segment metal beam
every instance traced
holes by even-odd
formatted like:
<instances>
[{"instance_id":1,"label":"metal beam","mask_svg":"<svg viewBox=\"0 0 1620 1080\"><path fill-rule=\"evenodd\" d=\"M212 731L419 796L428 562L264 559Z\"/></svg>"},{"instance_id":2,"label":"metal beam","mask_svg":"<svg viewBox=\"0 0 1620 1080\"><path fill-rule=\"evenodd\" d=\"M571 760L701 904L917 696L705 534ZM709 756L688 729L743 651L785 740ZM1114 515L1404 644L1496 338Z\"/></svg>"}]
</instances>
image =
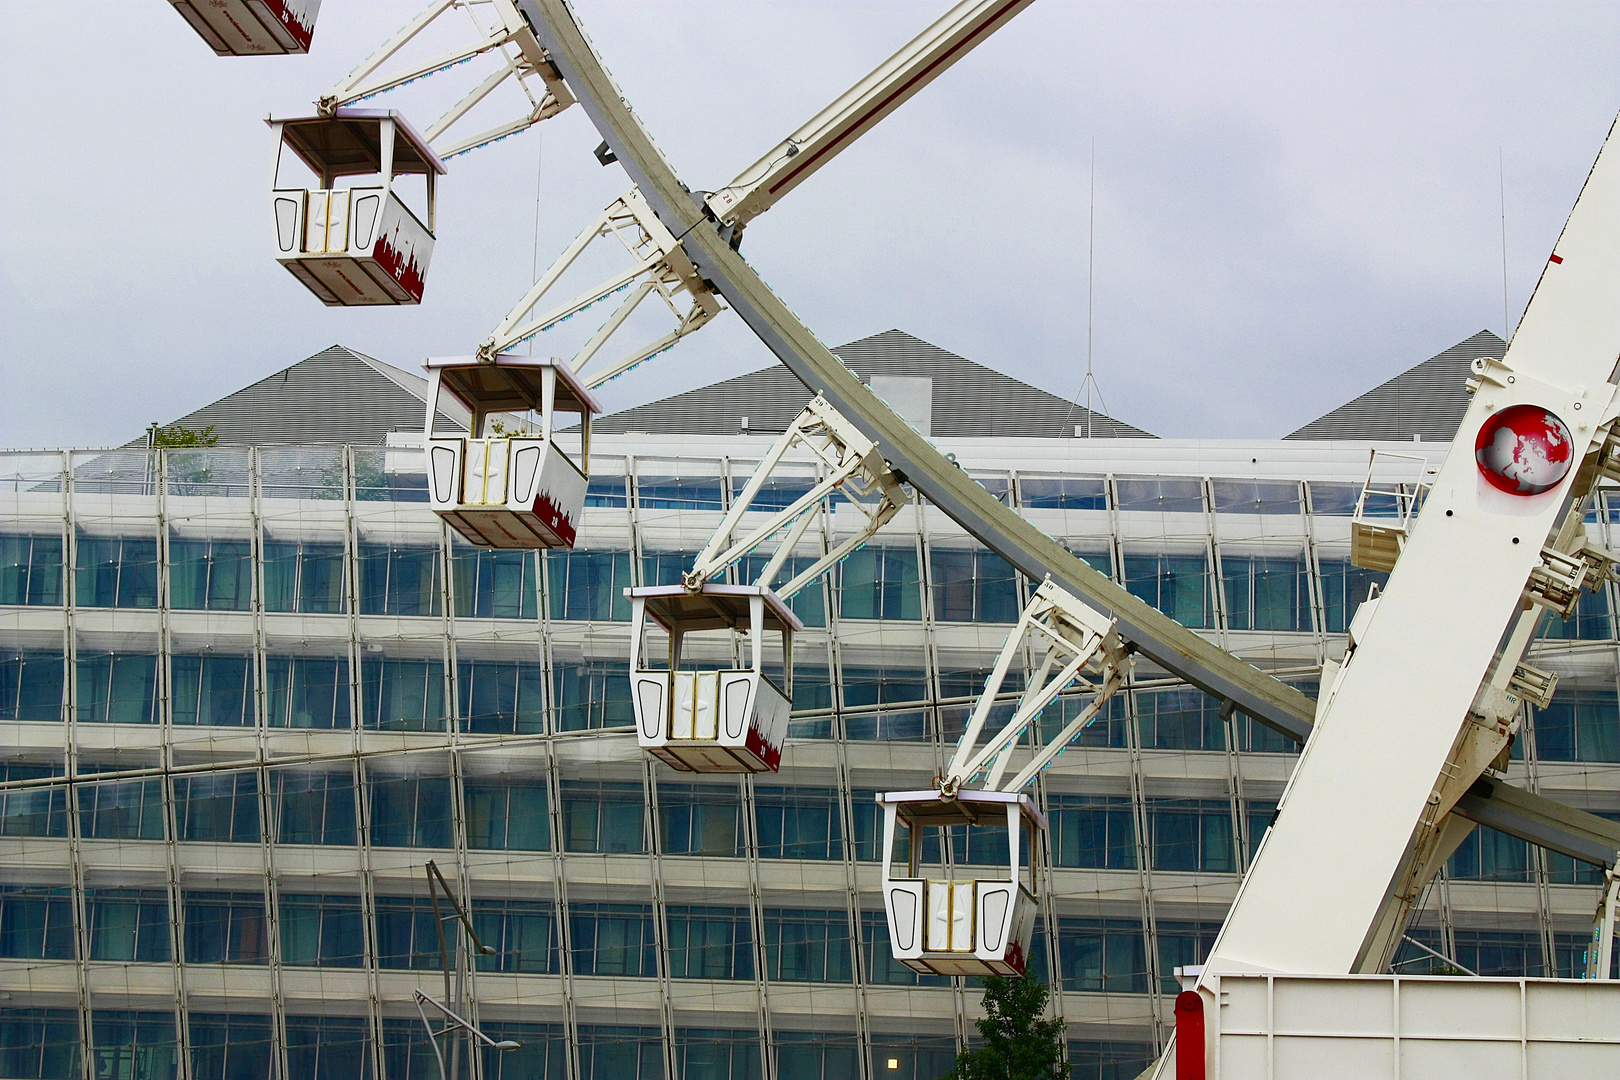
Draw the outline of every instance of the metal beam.
<instances>
[{"instance_id":1,"label":"metal beam","mask_svg":"<svg viewBox=\"0 0 1620 1080\"><path fill-rule=\"evenodd\" d=\"M1085 563L991 495L882 402L788 308L706 217L701 201L680 180L605 69L565 0L518 0L538 39L606 143L664 225L679 238L702 277L726 300L773 353L813 393L820 394L878 446L895 471L979 541L1036 583L1047 578L1114 616L1119 637L1164 669L1303 745L1316 712L1312 699L1183 627ZM1500 784L1491 799L1466 798L1458 813L1583 860L1613 866L1620 841L1611 822ZM1514 794L1497 802L1504 789Z\"/></svg>"}]
</instances>

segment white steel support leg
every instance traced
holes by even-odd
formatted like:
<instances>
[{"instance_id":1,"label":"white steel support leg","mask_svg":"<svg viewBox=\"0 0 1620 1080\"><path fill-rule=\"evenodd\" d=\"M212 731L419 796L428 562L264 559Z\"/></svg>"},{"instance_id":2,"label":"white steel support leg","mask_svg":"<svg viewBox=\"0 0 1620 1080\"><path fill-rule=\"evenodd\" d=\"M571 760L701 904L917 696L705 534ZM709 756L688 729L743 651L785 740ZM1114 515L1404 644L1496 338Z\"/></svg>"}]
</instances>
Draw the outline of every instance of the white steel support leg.
<instances>
[{"instance_id":1,"label":"white steel support leg","mask_svg":"<svg viewBox=\"0 0 1620 1080\"><path fill-rule=\"evenodd\" d=\"M1620 875L1614 867L1606 872L1591 941L1587 949L1585 979L1609 980L1612 976L1617 908L1620 908Z\"/></svg>"}]
</instances>

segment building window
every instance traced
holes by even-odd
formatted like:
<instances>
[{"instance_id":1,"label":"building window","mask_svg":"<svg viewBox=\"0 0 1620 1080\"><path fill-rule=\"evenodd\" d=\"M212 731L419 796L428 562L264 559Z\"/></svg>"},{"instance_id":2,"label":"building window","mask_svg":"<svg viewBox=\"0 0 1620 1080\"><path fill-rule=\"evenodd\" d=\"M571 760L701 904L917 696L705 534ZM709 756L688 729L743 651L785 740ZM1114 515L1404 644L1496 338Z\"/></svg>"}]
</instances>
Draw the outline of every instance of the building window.
<instances>
[{"instance_id":1,"label":"building window","mask_svg":"<svg viewBox=\"0 0 1620 1080\"><path fill-rule=\"evenodd\" d=\"M922 616L919 573L917 553L913 547L869 546L858 550L844 559L837 568L841 619L919 620Z\"/></svg>"},{"instance_id":2,"label":"building window","mask_svg":"<svg viewBox=\"0 0 1620 1080\"><path fill-rule=\"evenodd\" d=\"M0 958L22 960L72 960L76 956L72 890L24 886L0 886Z\"/></svg>"},{"instance_id":3,"label":"building window","mask_svg":"<svg viewBox=\"0 0 1620 1080\"><path fill-rule=\"evenodd\" d=\"M577 1029L578 1033L581 1080L662 1080L666 1077L662 1034L659 1028L581 1024Z\"/></svg>"},{"instance_id":4,"label":"building window","mask_svg":"<svg viewBox=\"0 0 1620 1080\"><path fill-rule=\"evenodd\" d=\"M159 657L148 654L82 654L76 662L78 700L77 719L82 723L154 724L159 720L157 686Z\"/></svg>"},{"instance_id":5,"label":"building window","mask_svg":"<svg viewBox=\"0 0 1620 1080\"><path fill-rule=\"evenodd\" d=\"M1549 708L1534 710L1534 731L1537 758L1545 761L1620 762L1620 710L1614 690L1577 688L1558 692Z\"/></svg>"},{"instance_id":6,"label":"building window","mask_svg":"<svg viewBox=\"0 0 1620 1080\"><path fill-rule=\"evenodd\" d=\"M369 1025L365 1018L328 1016L288 1016L285 1021L289 1075L304 1080L369 1080L373 1075Z\"/></svg>"},{"instance_id":7,"label":"building window","mask_svg":"<svg viewBox=\"0 0 1620 1080\"><path fill-rule=\"evenodd\" d=\"M652 977L657 975L656 951L652 907L644 904L572 904L569 911L574 970L577 975Z\"/></svg>"},{"instance_id":8,"label":"building window","mask_svg":"<svg viewBox=\"0 0 1620 1080\"><path fill-rule=\"evenodd\" d=\"M189 1018L190 1048L193 1080L272 1080L275 1074L272 1064L272 1019L269 1015L205 1014L192 1012Z\"/></svg>"},{"instance_id":9,"label":"building window","mask_svg":"<svg viewBox=\"0 0 1620 1080\"><path fill-rule=\"evenodd\" d=\"M445 730L447 713L444 706L444 664L440 659L382 659L364 658L361 662L361 701L363 724L367 730L424 732Z\"/></svg>"},{"instance_id":10,"label":"building window","mask_svg":"<svg viewBox=\"0 0 1620 1080\"><path fill-rule=\"evenodd\" d=\"M0 534L0 605L58 606L62 604L63 543L61 535Z\"/></svg>"},{"instance_id":11,"label":"building window","mask_svg":"<svg viewBox=\"0 0 1620 1080\"><path fill-rule=\"evenodd\" d=\"M0 721L61 722L63 715L65 662L61 652L28 651L0 656Z\"/></svg>"},{"instance_id":12,"label":"building window","mask_svg":"<svg viewBox=\"0 0 1620 1080\"><path fill-rule=\"evenodd\" d=\"M438 616L442 614L439 552L437 546L409 547L361 541L358 552L360 580L360 614L392 616Z\"/></svg>"},{"instance_id":13,"label":"building window","mask_svg":"<svg viewBox=\"0 0 1620 1080\"><path fill-rule=\"evenodd\" d=\"M675 1032L675 1048L678 1076L683 1080L760 1080L763 1074L759 1035L756 1031L744 1030L677 1028Z\"/></svg>"},{"instance_id":14,"label":"building window","mask_svg":"<svg viewBox=\"0 0 1620 1080\"><path fill-rule=\"evenodd\" d=\"M1325 559L1318 559L1323 596L1324 630L1329 633L1345 633L1361 603L1368 599L1374 586L1380 589L1387 583L1388 573L1355 567L1346 559Z\"/></svg>"},{"instance_id":15,"label":"building window","mask_svg":"<svg viewBox=\"0 0 1620 1080\"><path fill-rule=\"evenodd\" d=\"M86 904L89 920L90 960L147 963L168 962L171 958L171 920L168 893L161 890L107 889L87 891Z\"/></svg>"},{"instance_id":16,"label":"building window","mask_svg":"<svg viewBox=\"0 0 1620 1080\"><path fill-rule=\"evenodd\" d=\"M480 549L456 540L452 547L451 565L455 616L461 618L538 619L538 571L535 553L528 551Z\"/></svg>"},{"instance_id":17,"label":"building window","mask_svg":"<svg viewBox=\"0 0 1620 1080\"><path fill-rule=\"evenodd\" d=\"M1124 749L1128 747L1128 717L1124 694L1116 694L1107 701L1101 711L1075 736L1070 745L1078 747ZM1036 723L1037 738L1043 743L1054 738L1071 722L1093 703L1091 694L1063 694L1042 712Z\"/></svg>"},{"instance_id":18,"label":"building window","mask_svg":"<svg viewBox=\"0 0 1620 1080\"><path fill-rule=\"evenodd\" d=\"M1160 974L1160 992L1173 997L1182 989L1175 973L1176 968L1201 965L1210 953L1220 928L1219 922L1180 922L1168 920L1158 920L1156 928Z\"/></svg>"},{"instance_id":19,"label":"building window","mask_svg":"<svg viewBox=\"0 0 1620 1080\"><path fill-rule=\"evenodd\" d=\"M89 839L135 840L164 840L164 818L162 782L156 779L101 783L80 786L77 791L80 829L83 836Z\"/></svg>"},{"instance_id":20,"label":"building window","mask_svg":"<svg viewBox=\"0 0 1620 1080\"><path fill-rule=\"evenodd\" d=\"M428 897L378 897L374 898L378 967L385 969L441 971L444 959L440 944L440 929L436 920L432 899ZM452 928L445 927L445 946L453 944ZM453 916L446 902L441 901L439 914Z\"/></svg>"},{"instance_id":21,"label":"building window","mask_svg":"<svg viewBox=\"0 0 1620 1080\"><path fill-rule=\"evenodd\" d=\"M1277 813L1278 803L1274 800L1264 800L1246 799L1245 808L1248 837L1248 861L1252 862L1260 847L1264 837Z\"/></svg>"},{"instance_id":22,"label":"building window","mask_svg":"<svg viewBox=\"0 0 1620 1080\"><path fill-rule=\"evenodd\" d=\"M766 908L765 912L766 978L772 981L847 983L853 980L849 916L845 910L811 910Z\"/></svg>"},{"instance_id":23,"label":"building window","mask_svg":"<svg viewBox=\"0 0 1620 1080\"><path fill-rule=\"evenodd\" d=\"M64 1009L9 1009L0 1009L0 1074L20 1080L80 1080L83 1074L80 1057L81 1039L77 1010Z\"/></svg>"},{"instance_id":24,"label":"building window","mask_svg":"<svg viewBox=\"0 0 1620 1080\"><path fill-rule=\"evenodd\" d=\"M1044 477L1024 476L1019 479L1020 506L1034 509L1107 510L1106 481L1100 477Z\"/></svg>"},{"instance_id":25,"label":"building window","mask_svg":"<svg viewBox=\"0 0 1620 1080\"><path fill-rule=\"evenodd\" d=\"M440 1071L433 1045L418 1017L413 1016L407 1019L383 1019L381 1027L383 1074L386 1080L440 1080ZM460 1075L467 1075L471 1066L464 1054L460 1066Z\"/></svg>"},{"instance_id":26,"label":"building window","mask_svg":"<svg viewBox=\"0 0 1620 1080\"><path fill-rule=\"evenodd\" d=\"M270 656L265 658L267 723L272 727L319 729L346 729L352 727L349 660L345 657L330 658Z\"/></svg>"},{"instance_id":27,"label":"building window","mask_svg":"<svg viewBox=\"0 0 1620 1080\"><path fill-rule=\"evenodd\" d=\"M1504 882L1535 882L1536 873L1529 844L1525 841L1480 824L1475 827L1457 848L1447 863L1449 877L1459 880Z\"/></svg>"},{"instance_id":28,"label":"building window","mask_svg":"<svg viewBox=\"0 0 1620 1080\"><path fill-rule=\"evenodd\" d=\"M560 662L554 663L554 687L557 705L559 731L573 731L634 726L634 715L630 692L628 662L588 660L574 663Z\"/></svg>"},{"instance_id":29,"label":"building window","mask_svg":"<svg viewBox=\"0 0 1620 1080\"><path fill-rule=\"evenodd\" d=\"M1161 477L1117 478L1115 484L1118 509L1122 511L1202 514L1205 508L1201 481L1196 479Z\"/></svg>"},{"instance_id":30,"label":"building window","mask_svg":"<svg viewBox=\"0 0 1620 1080\"><path fill-rule=\"evenodd\" d=\"M953 1073L958 1049L954 1037L945 1036L873 1034L871 1048L872 1058L870 1076L884 1080L930 1080Z\"/></svg>"},{"instance_id":31,"label":"building window","mask_svg":"<svg viewBox=\"0 0 1620 1080\"><path fill-rule=\"evenodd\" d=\"M1155 692L1137 692L1136 699L1141 745L1145 748L1180 750L1220 751L1225 749L1225 726L1219 715L1219 702L1194 687L1183 687L1172 690Z\"/></svg>"},{"instance_id":32,"label":"building window","mask_svg":"<svg viewBox=\"0 0 1620 1080\"><path fill-rule=\"evenodd\" d=\"M1123 556L1124 581L1129 592L1184 626L1192 628L1214 628L1208 565L1205 555L1157 554L1127 554Z\"/></svg>"},{"instance_id":33,"label":"building window","mask_svg":"<svg viewBox=\"0 0 1620 1080\"><path fill-rule=\"evenodd\" d=\"M663 854L741 857L744 853L744 832L742 826L742 796L735 784L697 784L659 783L658 788L660 836Z\"/></svg>"},{"instance_id":34,"label":"building window","mask_svg":"<svg viewBox=\"0 0 1620 1080\"><path fill-rule=\"evenodd\" d=\"M257 843L260 839L260 829L257 773L249 771L233 773L174 777L176 824L182 841Z\"/></svg>"},{"instance_id":35,"label":"building window","mask_svg":"<svg viewBox=\"0 0 1620 1080\"><path fill-rule=\"evenodd\" d=\"M247 611L251 606L252 584L252 550L250 541L202 540L185 540L171 535L168 554L169 561L170 606L178 610Z\"/></svg>"},{"instance_id":36,"label":"building window","mask_svg":"<svg viewBox=\"0 0 1620 1080\"><path fill-rule=\"evenodd\" d=\"M843 695L845 708L859 708L881 705L888 706L923 702L928 699L927 672L921 667L897 664L892 666L872 667L859 667L846 664L843 668Z\"/></svg>"},{"instance_id":37,"label":"building window","mask_svg":"<svg viewBox=\"0 0 1620 1080\"><path fill-rule=\"evenodd\" d=\"M826 627L824 576L813 580L787 600L787 605L808 629ZM817 561L817 556L791 555L786 558L775 577L773 589L780 589ZM744 583L752 583L758 579L769 559L767 555L751 554L744 557L738 565L738 580Z\"/></svg>"},{"instance_id":38,"label":"building window","mask_svg":"<svg viewBox=\"0 0 1620 1080\"><path fill-rule=\"evenodd\" d=\"M91 1015L93 1075L98 1078L115 1078L121 1080L167 1080L178 1075L180 1066L175 1014L167 1012L94 1010Z\"/></svg>"},{"instance_id":39,"label":"building window","mask_svg":"<svg viewBox=\"0 0 1620 1080\"><path fill-rule=\"evenodd\" d=\"M1299 516L1302 509L1299 483L1294 481L1236 480L1215 480L1211 484L1214 510L1218 513L1231 514Z\"/></svg>"},{"instance_id":40,"label":"building window","mask_svg":"<svg viewBox=\"0 0 1620 1080\"><path fill-rule=\"evenodd\" d=\"M344 567L344 545L340 543L323 543L300 541L278 541L267 538L264 542L264 609L268 612L308 614L342 614L347 612Z\"/></svg>"},{"instance_id":41,"label":"building window","mask_svg":"<svg viewBox=\"0 0 1620 1080\"><path fill-rule=\"evenodd\" d=\"M252 657L209 654L201 655L173 655L170 662L172 695L173 722L178 725L224 726L253 726L255 722L253 696Z\"/></svg>"},{"instance_id":42,"label":"building window","mask_svg":"<svg viewBox=\"0 0 1620 1080\"><path fill-rule=\"evenodd\" d=\"M307 769L287 768L273 770L271 774L276 818L276 840L283 844L324 845L352 845L357 842L355 785L352 768Z\"/></svg>"},{"instance_id":43,"label":"building window","mask_svg":"<svg viewBox=\"0 0 1620 1080\"><path fill-rule=\"evenodd\" d=\"M67 833L67 789L63 787L42 787L0 792L0 837L65 837ZM0 766L0 781L10 782L45 778L62 775L60 767L43 765L13 764Z\"/></svg>"},{"instance_id":44,"label":"building window","mask_svg":"<svg viewBox=\"0 0 1620 1080\"><path fill-rule=\"evenodd\" d=\"M1147 817L1153 870L1160 871L1232 873L1237 871L1230 801L1225 799L1151 798L1147 800Z\"/></svg>"},{"instance_id":45,"label":"building window","mask_svg":"<svg viewBox=\"0 0 1620 1080\"><path fill-rule=\"evenodd\" d=\"M1149 1068L1158 1056L1151 1043L1070 1040L1068 1044L1068 1056L1073 1080L1122 1080L1135 1077Z\"/></svg>"},{"instance_id":46,"label":"building window","mask_svg":"<svg viewBox=\"0 0 1620 1080\"><path fill-rule=\"evenodd\" d=\"M865 977L868 984L877 985L947 987L951 981L948 976L926 975L920 974L895 959L885 911L862 911L861 916L861 928Z\"/></svg>"},{"instance_id":47,"label":"building window","mask_svg":"<svg viewBox=\"0 0 1620 1080\"><path fill-rule=\"evenodd\" d=\"M1308 565L1303 555L1290 558L1223 555L1221 560L1228 629L1240 631L1273 631L1308 632L1312 629L1311 606Z\"/></svg>"},{"instance_id":48,"label":"building window","mask_svg":"<svg viewBox=\"0 0 1620 1080\"><path fill-rule=\"evenodd\" d=\"M934 548L931 553L932 587L935 619L942 622L999 623L1016 623L1021 612L1016 574L1010 565L996 553L984 550L958 550Z\"/></svg>"},{"instance_id":49,"label":"building window","mask_svg":"<svg viewBox=\"0 0 1620 1080\"><path fill-rule=\"evenodd\" d=\"M622 591L630 586L630 562L628 552L577 551L549 551L545 553L549 615L554 620L581 621L629 621L632 606Z\"/></svg>"},{"instance_id":50,"label":"building window","mask_svg":"<svg viewBox=\"0 0 1620 1080\"><path fill-rule=\"evenodd\" d=\"M1246 714L1239 712L1232 716L1236 741L1236 749L1242 752L1280 753L1296 753L1300 746L1289 737L1265 725ZM1317 694L1313 687L1308 693L1313 697Z\"/></svg>"},{"instance_id":51,"label":"building window","mask_svg":"<svg viewBox=\"0 0 1620 1080\"><path fill-rule=\"evenodd\" d=\"M76 545L75 600L80 607L153 608L157 606L158 561L156 539L135 537L93 537L80 535Z\"/></svg>"},{"instance_id":52,"label":"building window","mask_svg":"<svg viewBox=\"0 0 1620 1080\"><path fill-rule=\"evenodd\" d=\"M486 1046L480 1047L483 1058L483 1080L567 1080L567 1040L563 1025L557 1024L511 1022L484 1022L480 1029L494 1042L509 1041L519 1043L519 1049L504 1051Z\"/></svg>"},{"instance_id":53,"label":"building window","mask_svg":"<svg viewBox=\"0 0 1620 1080\"><path fill-rule=\"evenodd\" d=\"M494 955L478 956L476 963L479 971L536 974L557 974L560 970L558 950L559 942L554 909L550 902L511 900L474 900L471 913L474 928L480 941L495 951Z\"/></svg>"},{"instance_id":54,"label":"building window","mask_svg":"<svg viewBox=\"0 0 1620 1080\"><path fill-rule=\"evenodd\" d=\"M666 475L638 476L637 484L639 508L646 509L690 510L717 511L724 509L721 478L717 475L675 476Z\"/></svg>"},{"instance_id":55,"label":"building window","mask_svg":"<svg viewBox=\"0 0 1620 1080\"><path fill-rule=\"evenodd\" d=\"M777 1031L773 1033L778 1076L792 1080L844 1080L859 1074L860 1040L854 1033L819 1033L792 1031Z\"/></svg>"},{"instance_id":56,"label":"building window","mask_svg":"<svg viewBox=\"0 0 1620 1080\"><path fill-rule=\"evenodd\" d=\"M281 962L291 966L357 968L364 965L364 927L360 897L335 894L293 894L284 892L278 896Z\"/></svg>"},{"instance_id":57,"label":"building window","mask_svg":"<svg viewBox=\"0 0 1620 1080\"><path fill-rule=\"evenodd\" d=\"M593 476L588 482L585 507L611 507L628 508L627 478L623 476Z\"/></svg>"},{"instance_id":58,"label":"building window","mask_svg":"<svg viewBox=\"0 0 1620 1080\"><path fill-rule=\"evenodd\" d=\"M1482 977L1536 978L1543 977L1545 969L1540 933L1533 931L1459 929L1453 931L1455 946L1454 958L1458 964Z\"/></svg>"},{"instance_id":59,"label":"building window","mask_svg":"<svg viewBox=\"0 0 1620 1080\"><path fill-rule=\"evenodd\" d=\"M754 977L752 930L748 908L739 908L671 905L666 908L669 973L671 977L728 980L748 980Z\"/></svg>"},{"instance_id":60,"label":"building window","mask_svg":"<svg viewBox=\"0 0 1620 1080\"><path fill-rule=\"evenodd\" d=\"M452 847L451 780L442 776L371 776L369 780L371 815L371 841L374 846L399 847L447 848Z\"/></svg>"},{"instance_id":61,"label":"building window","mask_svg":"<svg viewBox=\"0 0 1620 1080\"><path fill-rule=\"evenodd\" d=\"M665 586L682 584L684 573L691 569L698 553L694 551L657 551L644 554L641 559L641 586Z\"/></svg>"},{"instance_id":62,"label":"building window","mask_svg":"<svg viewBox=\"0 0 1620 1080\"><path fill-rule=\"evenodd\" d=\"M838 793L832 789L759 786L755 789L756 832L759 845L759 857L771 859L833 860L843 859L843 841Z\"/></svg>"},{"instance_id":63,"label":"building window","mask_svg":"<svg viewBox=\"0 0 1620 1080\"><path fill-rule=\"evenodd\" d=\"M644 831L644 795L642 785L636 782L565 781L560 789L565 851L581 853L641 853L646 851Z\"/></svg>"},{"instance_id":64,"label":"building window","mask_svg":"<svg viewBox=\"0 0 1620 1080\"><path fill-rule=\"evenodd\" d=\"M1053 794L1048 796L1048 811L1051 828L1052 857L1057 866L1070 868L1134 870L1137 866L1134 818L1130 798L1122 797Z\"/></svg>"},{"instance_id":65,"label":"building window","mask_svg":"<svg viewBox=\"0 0 1620 1080\"><path fill-rule=\"evenodd\" d=\"M182 891L185 963L220 964L262 964L268 960L268 943L265 931L265 897L262 893L207 891Z\"/></svg>"},{"instance_id":66,"label":"building window","mask_svg":"<svg viewBox=\"0 0 1620 1080\"><path fill-rule=\"evenodd\" d=\"M1150 987L1143 929L1140 923L1132 920L1060 918L1058 922L1059 957L1063 990L1111 993L1147 993Z\"/></svg>"},{"instance_id":67,"label":"building window","mask_svg":"<svg viewBox=\"0 0 1620 1080\"><path fill-rule=\"evenodd\" d=\"M469 848L477 850L550 851L549 830L549 813L544 782L516 780L499 777L465 777L463 783L465 818Z\"/></svg>"},{"instance_id":68,"label":"building window","mask_svg":"<svg viewBox=\"0 0 1620 1080\"><path fill-rule=\"evenodd\" d=\"M460 660L457 665L458 711L465 731L484 734L539 734L544 732L544 668L539 662Z\"/></svg>"}]
</instances>

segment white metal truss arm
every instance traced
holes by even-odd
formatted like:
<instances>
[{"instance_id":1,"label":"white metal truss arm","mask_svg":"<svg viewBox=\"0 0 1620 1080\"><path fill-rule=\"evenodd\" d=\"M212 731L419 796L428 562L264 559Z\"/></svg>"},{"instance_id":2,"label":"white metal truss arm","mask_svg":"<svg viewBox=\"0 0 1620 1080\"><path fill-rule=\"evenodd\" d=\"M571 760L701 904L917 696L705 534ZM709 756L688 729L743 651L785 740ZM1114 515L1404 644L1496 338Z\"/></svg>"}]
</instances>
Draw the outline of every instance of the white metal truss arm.
<instances>
[{"instance_id":1,"label":"white metal truss arm","mask_svg":"<svg viewBox=\"0 0 1620 1080\"><path fill-rule=\"evenodd\" d=\"M485 360L508 350L617 292L636 285L570 362L575 372L581 372L645 299L656 294L675 316L677 325L672 331L633 351L583 381L592 388L620 375L700 328L725 309L718 296L708 289L679 244L634 187L608 207L582 231L526 293L476 351ZM537 316L532 312L595 240L610 236L618 239L634 260L629 266L559 306Z\"/></svg>"},{"instance_id":2,"label":"white metal truss arm","mask_svg":"<svg viewBox=\"0 0 1620 1080\"><path fill-rule=\"evenodd\" d=\"M707 198L709 210L723 223L740 227L766 210L1030 4L1031 0L963 0L727 185Z\"/></svg>"},{"instance_id":3,"label":"white metal truss arm","mask_svg":"<svg viewBox=\"0 0 1620 1080\"><path fill-rule=\"evenodd\" d=\"M1020 789L1064 749L1070 740L1091 721L1122 684L1130 662L1127 650L1114 631L1113 620L1091 609L1047 579L1038 587L1000 653L942 779L941 790L951 794L989 767L985 789L1012 791ZM1096 679L1089 684L1095 695L1090 705L1036 754L1034 759L1003 788L1000 784L1017 741L1048 705L1088 669L1096 670ZM1010 719L983 746L978 745L996 702L996 697L1019 653L1031 640L1045 645L1043 660L1029 680Z\"/></svg>"},{"instance_id":4,"label":"white metal truss arm","mask_svg":"<svg viewBox=\"0 0 1620 1080\"><path fill-rule=\"evenodd\" d=\"M339 108L403 86L491 52L499 52L501 65L423 132L430 145L438 143L444 133L507 79L513 79L530 101L528 114L457 142L433 146L442 160L517 132L568 108L575 100L556 68L552 65L523 15L511 0L435 0L315 104L322 115L331 116ZM441 17L455 8L466 12L479 35L472 43L425 60L379 72ZM544 86L537 92L529 83L537 77ZM488 20L479 18L480 7Z\"/></svg>"},{"instance_id":5,"label":"white metal truss arm","mask_svg":"<svg viewBox=\"0 0 1620 1080\"><path fill-rule=\"evenodd\" d=\"M891 472L871 442L819 396L811 401L773 444L682 581L693 591L776 535L781 537L777 550L761 572L757 584L767 585L784 563L825 499L836 490L844 489L867 518L865 526L797 576L780 593L786 599L869 539L908 500L898 478ZM761 489L788 452L796 448L808 450L825 470L821 479L786 507L778 510L740 539L732 540ZM876 505L870 508L855 496L864 496L880 492Z\"/></svg>"}]
</instances>

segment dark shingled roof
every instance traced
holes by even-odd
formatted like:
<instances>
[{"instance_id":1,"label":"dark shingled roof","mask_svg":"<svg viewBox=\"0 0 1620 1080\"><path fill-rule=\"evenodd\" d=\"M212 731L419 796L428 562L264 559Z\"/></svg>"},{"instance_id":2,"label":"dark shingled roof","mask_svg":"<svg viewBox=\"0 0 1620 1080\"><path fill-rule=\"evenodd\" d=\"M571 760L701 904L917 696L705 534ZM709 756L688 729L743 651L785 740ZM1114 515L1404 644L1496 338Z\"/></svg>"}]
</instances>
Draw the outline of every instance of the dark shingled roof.
<instances>
[{"instance_id":1,"label":"dark shingled roof","mask_svg":"<svg viewBox=\"0 0 1620 1080\"><path fill-rule=\"evenodd\" d=\"M390 430L422 430L427 380L336 344L277 373L179 418L174 422L194 431L212 425L221 445L383 445ZM448 430L465 430L465 424L441 415L439 421Z\"/></svg>"},{"instance_id":2,"label":"dark shingled roof","mask_svg":"<svg viewBox=\"0 0 1620 1080\"><path fill-rule=\"evenodd\" d=\"M1484 330L1427 360L1291 433L1285 438L1408 441L1417 436L1423 440L1444 442L1452 440L1467 408L1469 398L1463 384L1470 374L1470 363L1479 356L1501 357L1506 347L1502 339L1488 330Z\"/></svg>"},{"instance_id":3,"label":"dark shingled roof","mask_svg":"<svg viewBox=\"0 0 1620 1080\"><path fill-rule=\"evenodd\" d=\"M941 349L900 330L889 330L832 350L865 381L872 376L924 376L932 378L931 438L1012 435L1072 438L1089 420L1094 437L1154 437L1149 433L1056 396ZM740 431L745 416L751 433L780 433L810 400L811 394L785 367L778 365L603 417L592 423L595 430L608 433L641 432L656 434L733 435Z\"/></svg>"}]
</instances>

